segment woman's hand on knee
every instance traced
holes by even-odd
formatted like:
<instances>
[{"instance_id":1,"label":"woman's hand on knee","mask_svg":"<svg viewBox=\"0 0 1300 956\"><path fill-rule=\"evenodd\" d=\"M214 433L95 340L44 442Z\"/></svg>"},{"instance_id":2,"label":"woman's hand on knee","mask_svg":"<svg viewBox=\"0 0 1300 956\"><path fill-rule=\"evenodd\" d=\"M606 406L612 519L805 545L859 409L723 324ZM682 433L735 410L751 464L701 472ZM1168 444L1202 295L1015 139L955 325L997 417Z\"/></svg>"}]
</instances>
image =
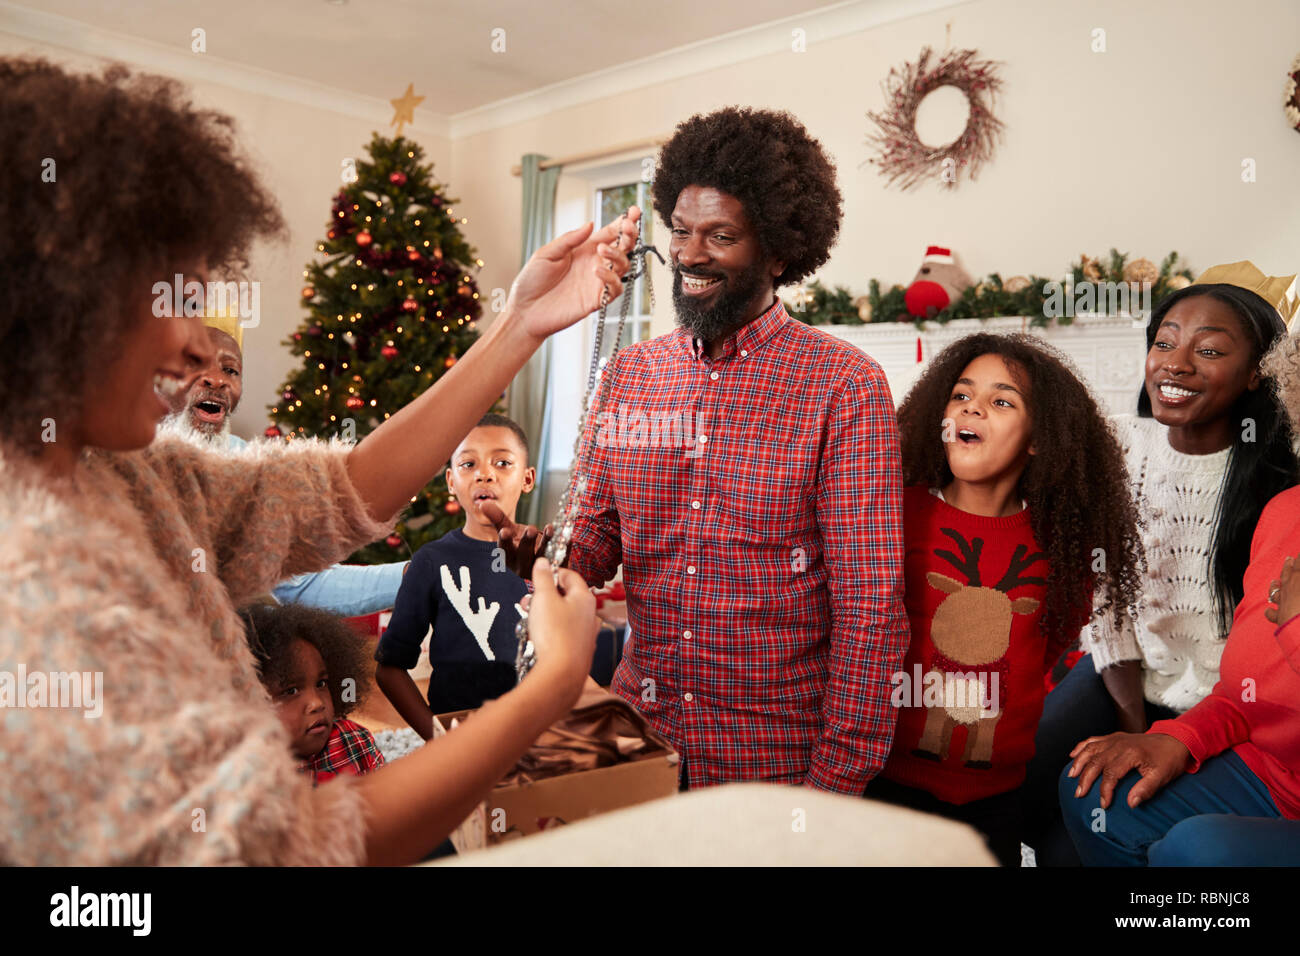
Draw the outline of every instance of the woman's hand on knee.
<instances>
[{"instance_id":1,"label":"woman's hand on knee","mask_svg":"<svg viewBox=\"0 0 1300 956\"><path fill-rule=\"evenodd\" d=\"M1100 806L1104 809L1110 806L1116 787L1130 771L1136 769L1142 777L1130 790L1127 801L1129 807L1135 807L1154 795L1184 771L1190 755L1185 745L1173 737L1165 734L1114 733L1100 737L1090 737L1076 745L1070 755L1074 760L1067 776L1080 779L1074 795L1081 798L1088 793L1096 781L1100 779Z\"/></svg>"}]
</instances>

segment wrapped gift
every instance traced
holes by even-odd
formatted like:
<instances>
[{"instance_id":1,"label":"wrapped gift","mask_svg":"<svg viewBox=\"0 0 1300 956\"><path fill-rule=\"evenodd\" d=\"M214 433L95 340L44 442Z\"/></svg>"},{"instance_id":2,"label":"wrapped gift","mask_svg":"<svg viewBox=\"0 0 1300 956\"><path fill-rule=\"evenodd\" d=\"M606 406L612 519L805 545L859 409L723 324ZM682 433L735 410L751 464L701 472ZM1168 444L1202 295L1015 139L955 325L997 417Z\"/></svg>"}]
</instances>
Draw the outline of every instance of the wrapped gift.
<instances>
[{"instance_id":1,"label":"wrapped gift","mask_svg":"<svg viewBox=\"0 0 1300 956\"><path fill-rule=\"evenodd\" d=\"M460 853L676 793L678 780L678 754L629 703L590 683L570 715L547 729L450 839ZM452 732L465 719L473 720L473 711L435 716L434 736Z\"/></svg>"}]
</instances>

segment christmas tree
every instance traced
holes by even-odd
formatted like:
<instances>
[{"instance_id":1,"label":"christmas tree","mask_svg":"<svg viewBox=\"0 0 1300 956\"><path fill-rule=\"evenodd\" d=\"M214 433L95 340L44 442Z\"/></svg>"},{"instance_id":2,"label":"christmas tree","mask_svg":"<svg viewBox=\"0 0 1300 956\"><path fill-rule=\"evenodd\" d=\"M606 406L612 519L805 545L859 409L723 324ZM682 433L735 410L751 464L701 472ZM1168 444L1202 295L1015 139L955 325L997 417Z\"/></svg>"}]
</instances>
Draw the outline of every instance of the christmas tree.
<instances>
[{"instance_id":1,"label":"christmas tree","mask_svg":"<svg viewBox=\"0 0 1300 956\"><path fill-rule=\"evenodd\" d=\"M326 238L317 245L318 258L305 268L302 299L309 315L285 343L303 365L289 375L272 410L268 438L339 437L358 441L429 387L473 344L481 308L473 271L483 265L460 231L453 200L446 197L419 145L399 135L391 140L376 133L368 147L369 157L345 172L346 186L335 196ZM392 536L358 551L350 560L362 563L398 561L460 524L459 507L440 475L417 495Z\"/></svg>"}]
</instances>

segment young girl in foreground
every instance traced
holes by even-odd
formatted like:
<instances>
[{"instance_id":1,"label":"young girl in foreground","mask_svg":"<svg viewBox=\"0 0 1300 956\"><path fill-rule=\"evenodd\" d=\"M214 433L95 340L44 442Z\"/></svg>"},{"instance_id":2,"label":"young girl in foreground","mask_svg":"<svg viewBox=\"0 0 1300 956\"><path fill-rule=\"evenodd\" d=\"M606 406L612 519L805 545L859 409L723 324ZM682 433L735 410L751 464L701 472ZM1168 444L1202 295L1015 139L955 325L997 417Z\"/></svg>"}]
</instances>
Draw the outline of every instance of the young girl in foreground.
<instances>
[{"instance_id":1,"label":"young girl in foreground","mask_svg":"<svg viewBox=\"0 0 1300 956\"><path fill-rule=\"evenodd\" d=\"M1031 337L979 333L957 341L936 357L899 409L905 490L905 587L912 637L903 672L895 676L894 702L899 715L891 757L866 795L966 822L982 832L1002 865L1019 865L1021 820L1018 789L1024 778L1045 693L1044 677L1090 615L1092 591L1104 584L1124 607L1135 597L1138 578L1138 532L1119 447L1089 391L1055 353Z\"/></svg>"},{"instance_id":2,"label":"young girl in foreground","mask_svg":"<svg viewBox=\"0 0 1300 956\"><path fill-rule=\"evenodd\" d=\"M370 662L363 640L337 615L303 605L252 605L240 611L249 645L258 666L259 675L290 738L290 750L317 784L341 774L360 775L383 765L385 761L368 729L346 717L362 702L370 685Z\"/></svg>"}]
</instances>

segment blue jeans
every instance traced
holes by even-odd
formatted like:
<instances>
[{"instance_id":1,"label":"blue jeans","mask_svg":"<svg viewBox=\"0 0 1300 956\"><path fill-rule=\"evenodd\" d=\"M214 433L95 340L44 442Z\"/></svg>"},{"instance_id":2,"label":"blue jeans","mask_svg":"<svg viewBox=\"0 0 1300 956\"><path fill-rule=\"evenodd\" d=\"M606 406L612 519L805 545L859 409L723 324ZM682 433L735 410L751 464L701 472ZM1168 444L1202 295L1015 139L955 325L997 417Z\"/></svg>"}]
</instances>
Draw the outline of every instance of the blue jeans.
<instances>
[{"instance_id":1,"label":"blue jeans","mask_svg":"<svg viewBox=\"0 0 1300 956\"><path fill-rule=\"evenodd\" d=\"M1164 838L1151 845L1148 851L1148 861L1150 866L1300 866L1300 821L1280 818L1246 817L1218 814L1208 814L1185 819L1170 829Z\"/></svg>"},{"instance_id":2,"label":"blue jeans","mask_svg":"<svg viewBox=\"0 0 1300 956\"><path fill-rule=\"evenodd\" d=\"M1101 811L1098 780L1081 799L1073 796L1079 782L1062 771L1059 780L1059 798L1066 827L1084 866L1207 865L1232 865L1233 859L1241 865L1268 865L1250 855L1253 851L1280 824L1289 824L1293 842L1300 831L1300 823L1283 820L1265 785L1235 753L1230 751L1205 761L1196 774L1184 774L1134 809L1127 806L1128 793L1141 777L1133 770L1116 786L1110 808ZM1300 853L1292 843L1289 855L1285 846L1274 846L1272 855L1287 854L1293 862L1300 862ZM1206 841L1226 841L1215 845Z\"/></svg>"},{"instance_id":3,"label":"blue jeans","mask_svg":"<svg viewBox=\"0 0 1300 956\"><path fill-rule=\"evenodd\" d=\"M1100 676L1095 670L1090 655L1084 655L1046 698L1035 739L1035 755L1028 765L1026 779L1021 789L1024 820L1023 841L1034 849L1038 866L1078 866L1082 864L1062 821L1057 782L1063 768L1071 762L1069 753L1081 740L1114 732L1119 729L1116 707ZM1178 716L1171 709L1145 702L1147 723Z\"/></svg>"}]
</instances>

